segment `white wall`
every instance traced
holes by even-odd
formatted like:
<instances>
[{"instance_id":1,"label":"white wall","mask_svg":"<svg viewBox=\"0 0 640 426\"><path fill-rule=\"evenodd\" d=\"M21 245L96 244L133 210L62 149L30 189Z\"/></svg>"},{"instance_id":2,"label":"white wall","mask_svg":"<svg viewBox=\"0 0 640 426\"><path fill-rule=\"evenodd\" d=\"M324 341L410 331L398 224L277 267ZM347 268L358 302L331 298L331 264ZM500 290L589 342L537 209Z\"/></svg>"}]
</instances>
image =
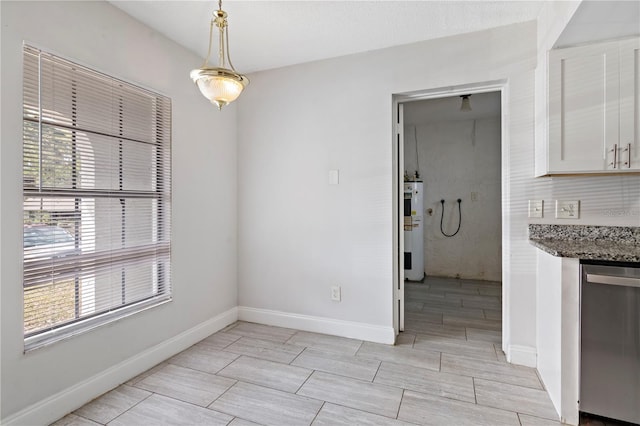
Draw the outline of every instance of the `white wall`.
<instances>
[{"instance_id":1,"label":"white wall","mask_svg":"<svg viewBox=\"0 0 640 426\"><path fill-rule=\"evenodd\" d=\"M17 422L42 423L50 422L106 390L103 386L112 386L134 374L187 345L195 338L195 330L204 333L233 319L237 301L236 182L235 109L233 105L219 112L202 97L189 78L189 69L199 66L202 60L105 2L15 2L1 1L2 94L1 163L1 283L2 389L1 414L3 422L20 412L27 417L17 417ZM174 298L172 302L53 345L23 355L22 318L22 229L22 40L97 69L160 92L172 98L173 228L172 263ZM31 417L22 410L40 402L38 415ZM64 398L67 391L76 396ZM212 323L222 313L223 319ZM152 352L161 345L165 349Z\"/></svg>"},{"instance_id":2,"label":"white wall","mask_svg":"<svg viewBox=\"0 0 640 426\"><path fill-rule=\"evenodd\" d=\"M405 127L404 138L405 169L412 172L416 169L416 141L417 137L419 168L424 184L424 242L425 271L427 275L497 281L501 280L501 124L498 110L498 117L473 120L453 120L437 122L425 122L430 119L425 116L423 123ZM462 222L458 234L449 238L441 234L440 223L442 217L444 232L450 235L456 231L460 217L456 200L461 198ZM415 104L407 103L404 108L406 114ZM441 201L445 199L444 218ZM498 92L487 96L501 96ZM432 210L431 216L427 212L428 208ZM456 109L453 114L461 114Z\"/></svg>"},{"instance_id":3,"label":"white wall","mask_svg":"<svg viewBox=\"0 0 640 426\"><path fill-rule=\"evenodd\" d=\"M503 79L508 81L509 112L504 118L511 149L504 154L518 167L506 171L508 205L514 217L510 222L511 250L506 252L508 280L514 283L512 329L506 341L530 352L535 352L535 259L535 252L526 239L526 186L531 184L533 172L533 105L536 46L535 23L531 22L486 31L252 74L252 85L239 104L239 265L239 302L241 307L343 320L383 327L392 327L392 249L393 245L392 148L392 94ZM330 301L329 285L343 285L343 302ZM340 169L340 185L329 186L327 177L329 169ZM332 332L341 334L337 325Z\"/></svg>"},{"instance_id":4,"label":"white wall","mask_svg":"<svg viewBox=\"0 0 640 426\"><path fill-rule=\"evenodd\" d=\"M504 346L511 361L529 365L536 364L536 249L527 242L527 200L536 197L547 199L564 193L579 196L585 208L580 222L634 224L634 217L608 217L590 207L597 203L615 209L635 208L640 202L636 177L571 178L564 180L534 178L535 70L538 51L537 23L533 22L262 72L252 75L252 85L238 104L239 170L239 308L248 307L266 314L261 318L287 317L280 324L295 326L299 315L340 320L386 328L392 327L392 249L393 245L392 148L392 94L506 79L503 157L503 235L507 236L503 248L504 316ZM343 285L343 302L330 301L329 285ZM330 187L327 176L330 169L340 169L340 185ZM340 335L340 324L328 325L326 330ZM560 17L566 24L571 11Z\"/></svg>"}]
</instances>

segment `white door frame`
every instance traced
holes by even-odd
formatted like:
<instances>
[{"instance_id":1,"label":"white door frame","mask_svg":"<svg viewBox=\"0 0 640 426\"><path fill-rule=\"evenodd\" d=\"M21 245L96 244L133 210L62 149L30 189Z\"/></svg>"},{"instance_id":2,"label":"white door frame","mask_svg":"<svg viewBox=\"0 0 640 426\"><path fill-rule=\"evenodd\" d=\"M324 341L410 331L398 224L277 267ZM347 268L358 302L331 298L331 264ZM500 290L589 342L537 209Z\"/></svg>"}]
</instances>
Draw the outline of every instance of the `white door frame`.
<instances>
[{"instance_id":1,"label":"white door frame","mask_svg":"<svg viewBox=\"0 0 640 426\"><path fill-rule=\"evenodd\" d=\"M396 337L405 327L401 322L404 318L404 289L403 228L403 183L400 178L404 169L403 146L403 129L397 129L403 104L415 101L489 92L501 92L501 179L502 261L502 348L505 353L509 341L510 317L510 308L508 303L511 283L509 273L508 254L509 242L508 238L509 220L508 209L510 198L508 179L509 154L508 113L509 109L508 98L508 82L504 80L497 80L442 88L430 89L409 93L393 95L393 132L392 153L393 163L392 180L394 205L393 218L393 269L394 273L393 282L393 324Z\"/></svg>"},{"instance_id":2,"label":"white door frame","mask_svg":"<svg viewBox=\"0 0 640 426\"><path fill-rule=\"evenodd\" d=\"M393 265L394 275L393 293L394 315L394 323L395 337L400 331L404 331L404 179L403 175L404 165L404 139L403 102L394 102L393 141L393 160L395 167L393 174L394 200L395 200L394 216L394 261Z\"/></svg>"}]
</instances>

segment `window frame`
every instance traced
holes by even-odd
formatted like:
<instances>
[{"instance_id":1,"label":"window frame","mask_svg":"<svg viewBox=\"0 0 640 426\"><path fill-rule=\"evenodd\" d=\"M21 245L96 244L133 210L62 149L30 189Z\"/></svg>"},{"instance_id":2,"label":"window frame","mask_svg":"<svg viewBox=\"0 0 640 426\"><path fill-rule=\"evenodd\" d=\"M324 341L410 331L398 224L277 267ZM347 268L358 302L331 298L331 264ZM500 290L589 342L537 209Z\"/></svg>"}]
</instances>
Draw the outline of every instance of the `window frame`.
<instances>
[{"instance_id":1,"label":"window frame","mask_svg":"<svg viewBox=\"0 0 640 426\"><path fill-rule=\"evenodd\" d=\"M51 326L29 331L23 326L25 352L63 340L171 301L172 297L171 268L171 200L172 196L171 137L171 99L164 95L99 71L25 43L23 47L24 73L22 90L27 91L27 55L38 54L37 79L39 104L42 87L42 55L65 64L86 74L115 84L153 99L158 103L152 115L148 117L161 130L162 136L155 134L151 143L154 147L148 159L152 175L152 190L147 191L124 189L122 184L124 164L123 159L123 140L130 139L121 131L117 134L104 134L94 129L83 129L76 126L75 118L71 117L71 123L64 124L47 121L40 103L37 119L27 115L27 94L23 95L23 215L27 214L27 198L33 198L43 200L47 197L69 197L74 199L74 214L81 214L80 200L90 197L120 200L121 209L120 226L122 234L122 247L108 259L109 266L123 267L135 265L141 259L149 262L157 283L150 286L158 291L138 300L126 302L126 285L124 272L121 279L122 293L122 303L88 314L79 312L80 301L78 283L78 277L84 278L84 265L94 268L106 268L105 256L100 257L95 250L84 253L79 250L80 237L77 218L75 219L73 237L77 253L58 262L51 260L61 267L50 274L40 273L43 281L50 275L51 287L55 286L56 274L70 274L74 276L74 319L55 323ZM76 187L78 174L76 151L78 145L76 132L83 132L89 143L94 144L86 134L103 136L119 139L119 160L118 164L119 190L85 189ZM43 187L42 143L43 126L66 129L72 133L71 142L72 151L71 188ZM146 199L152 202L151 212L155 208L156 219L150 230L157 240L145 245L125 246L125 220L135 220L135 213L127 213L125 200ZM38 169L39 183L33 186L28 178L24 151L26 146L28 122L37 124L40 148ZM37 278L27 277L26 247L23 235L23 296L29 286L26 282L35 282ZM23 297L23 316L25 312L26 303ZM49 216L54 216L56 212L52 209ZM95 170L103 166L95 164ZM72 109L75 113L76 104Z\"/></svg>"}]
</instances>

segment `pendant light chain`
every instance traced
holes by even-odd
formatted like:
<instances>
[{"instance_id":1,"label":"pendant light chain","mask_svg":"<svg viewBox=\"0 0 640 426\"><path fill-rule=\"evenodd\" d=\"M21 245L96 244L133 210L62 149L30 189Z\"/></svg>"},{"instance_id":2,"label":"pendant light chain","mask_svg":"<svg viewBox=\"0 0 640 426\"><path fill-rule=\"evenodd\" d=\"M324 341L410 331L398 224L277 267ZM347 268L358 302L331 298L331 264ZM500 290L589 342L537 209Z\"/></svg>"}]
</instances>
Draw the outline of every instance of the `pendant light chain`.
<instances>
[{"instance_id":1,"label":"pendant light chain","mask_svg":"<svg viewBox=\"0 0 640 426\"><path fill-rule=\"evenodd\" d=\"M208 64L210 57L211 53L212 41L212 35L214 22L215 21L211 20L210 25L209 35L209 39L207 55L204 62L202 67L206 67Z\"/></svg>"},{"instance_id":2,"label":"pendant light chain","mask_svg":"<svg viewBox=\"0 0 640 426\"><path fill-rule=\"evenodd\" d=\"M219 49L218 66L223 68L225 67L224 48L224 29L220 22L218 22L219 32Z\"/></svg>"},{"instance_id":3,"label":"pendant light chain","mask_svg":"<svg viewBox=\"0 0 640 426\"><path fill-rule=\"evenodd\" d=\"M235 71L235 69L231 61L230 55L229 44L228 26L227 25L225 32L226 53L226 58L229 64L230 68L234 71Z\"/></svg>"}]
</instances>

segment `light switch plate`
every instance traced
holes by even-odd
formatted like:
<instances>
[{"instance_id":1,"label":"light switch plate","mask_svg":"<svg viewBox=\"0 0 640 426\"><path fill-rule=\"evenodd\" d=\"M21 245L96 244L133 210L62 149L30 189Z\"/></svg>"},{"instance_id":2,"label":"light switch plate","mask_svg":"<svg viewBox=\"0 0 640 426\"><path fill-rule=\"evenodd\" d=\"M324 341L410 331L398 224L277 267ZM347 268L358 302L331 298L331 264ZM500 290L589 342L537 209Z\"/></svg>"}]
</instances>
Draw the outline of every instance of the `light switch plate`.
<instances>
[{"instance_id":1,"label":"light switch plate","mask_svg":"<svg viewBox=\"0 0 640 426\"><path fill-rule=\"evenodd\" d=\"M556 200L556 206L555 217L562 219L579 219L580 202L579 200L569 201Z\"/></svg>"},{"instance_id":2,"label":"light switch plate","mask_svg":"<svg viewBox=\"0 0 640 426\"><path fill-rule=\"evenodd\" d=\"M531 218L541 218L543 217L544 207L544 201L542 200L529 200L528 217Z\"/></svg>"},{"instance_id":3,"label":"light switch plate","mask_svg":"<svg viewBox=\"0 0 640 426\"><path fill-rule=\"evenodd\" d=\"M339 286L332 286L331 289L331 300L336 301L341 301L341 287Z\"/></svg>"},{"instance_id":4,"label":"light switch plate","mask_svg":"<svg viewBox=\"0 0 640 426\"><path fill-rule=\"evenodd\" d=\"M329 184L332 185L338 185L339 183L339 170L329 170Z\"/></svg>"}]
</instances>

